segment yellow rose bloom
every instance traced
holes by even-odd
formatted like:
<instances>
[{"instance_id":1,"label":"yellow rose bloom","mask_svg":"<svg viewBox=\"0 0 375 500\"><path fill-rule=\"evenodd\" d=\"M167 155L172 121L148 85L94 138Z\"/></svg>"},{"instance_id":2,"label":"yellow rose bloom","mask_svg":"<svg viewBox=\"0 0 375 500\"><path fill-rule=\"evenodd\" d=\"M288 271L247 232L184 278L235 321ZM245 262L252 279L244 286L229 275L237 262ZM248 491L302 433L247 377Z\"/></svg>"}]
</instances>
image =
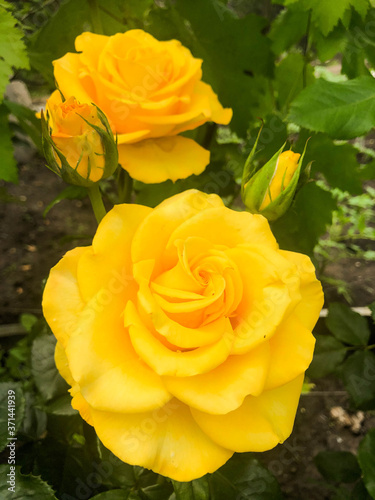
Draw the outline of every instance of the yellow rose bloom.
<instances>
[{"instance_id":1,"label":"yellow rose bloom","mask_svg":"<svg viewBox=\"0 0 375 500\"><path fill-rule=\"evenodd\" d=\"M202 73L201 66L202 60L194 58L188 49L175 40L161 42L142 30L137 29L110 36L99 35L87 32L76 38L75 46L78 53L69 53L54 62L55 79L61 92L65 95L73 95L82 103L95 103L106 114L114 132L118 134L119 154L119 163L133 178L148 183L157 183L170 179L174 180L201 173L209 162L209 153L190 138L179 136L181 132L194 129L208 121L224 124L229 124L233 111L222 107L211 87L201 81Z\"/></svg>"},{"instance_id":2,"label":"yellow rose bloom","mask_svg":"<svg viewBox=\"0 0 375 500\"><path fill-rule=\"evenodd\" d=\"M234 452L265 451L284 441L291 434L305 371L312 360L315 340L311 333L323 303L322 290L309 257L301 254L280 250L264 216L229 210L218 196L190 190L167 199L154 209L137 205L117 205L103 219L93 240L92 246L77 248L67 253L51 271L43 297L44 314L57 340L55 359L60 373L71 386L72 405L95 430L102 443L125 462L145 467L179 481L189 481L214 471L226 462Z\"/></svg>"}]
</instances>

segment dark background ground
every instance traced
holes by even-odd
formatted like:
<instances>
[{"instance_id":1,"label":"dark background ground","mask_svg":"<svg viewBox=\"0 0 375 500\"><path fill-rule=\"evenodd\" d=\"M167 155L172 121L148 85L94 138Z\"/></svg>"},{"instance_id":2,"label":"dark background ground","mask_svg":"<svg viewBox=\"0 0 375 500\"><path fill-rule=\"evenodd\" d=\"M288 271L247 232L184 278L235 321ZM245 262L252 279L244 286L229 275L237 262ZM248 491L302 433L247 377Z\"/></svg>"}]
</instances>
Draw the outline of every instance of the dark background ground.
<instances>
[{"instance_id":1,"label":"dark background ground","mask_svg":"<svg viewBox=\"0 0 375 500\"><path fill-rule=\"evenodd\" d=\"M46 207L65 186L57 176L44 167L42 160L24 144L17 148L16 155L20 166L19 185L0 185L0 218L2 225L0 233L0 290L1 296L0 315L2 325L16 324L21 313L41 314L42 279L47 277L50 268L55 265L66 251L78 245L89 245L96 226L88 200L65 200L51 210L44 219L43 212ZM295 500L319 500L335 497L314 466L313 457L319 452L325 450L339 450L356 452L360 441L368 430L375 426L375 412L360 413L352 412L345 392L339 382L332 377L316 381L316 387L308 395L302 395L293 434L284 444L258 457L278 479L287 498ZM363 261L348 260L331 264L326 270L331 276L346 280L351 286L355 306L366 306L372 301L375 272L375 262L371 265ZM332 286L325 290L329 302L340 298ZM19 337L7 338L2 335L3 346ZM0 326L0 334L6 335L6 328Z\"/></svg>"}]
</instances>

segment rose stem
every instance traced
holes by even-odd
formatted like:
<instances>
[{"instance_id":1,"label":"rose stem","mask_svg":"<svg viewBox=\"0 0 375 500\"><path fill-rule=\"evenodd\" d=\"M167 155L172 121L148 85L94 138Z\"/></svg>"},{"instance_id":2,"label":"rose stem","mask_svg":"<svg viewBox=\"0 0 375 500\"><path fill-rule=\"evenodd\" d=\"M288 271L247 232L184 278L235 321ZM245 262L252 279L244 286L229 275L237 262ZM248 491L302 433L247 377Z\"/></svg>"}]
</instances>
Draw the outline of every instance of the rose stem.
<instances>
[{"instance_id":1,"label":"rose stem","mask_svg":"<svg viewBox=\"0 0 375 500\"><path fill-rule=\"evenodd\" d=\"M130 203L131 199L131 195L133 186L133 180L127 171L120 167L119 166L118 175L118 203Z\"/></svg>"},{"instance_id":2,"label":"rose stem","mask_svg":"<svg viewBox=\"0 0 375 500\"><path fill-rule=\"evenodd\" d=\"M88 189L88 193L94 213L98 224L100 223L103 218L106 214L106 210L103 203L102 198L98 184L96 184L89 188Z\"/></svg>"}]
</instances>

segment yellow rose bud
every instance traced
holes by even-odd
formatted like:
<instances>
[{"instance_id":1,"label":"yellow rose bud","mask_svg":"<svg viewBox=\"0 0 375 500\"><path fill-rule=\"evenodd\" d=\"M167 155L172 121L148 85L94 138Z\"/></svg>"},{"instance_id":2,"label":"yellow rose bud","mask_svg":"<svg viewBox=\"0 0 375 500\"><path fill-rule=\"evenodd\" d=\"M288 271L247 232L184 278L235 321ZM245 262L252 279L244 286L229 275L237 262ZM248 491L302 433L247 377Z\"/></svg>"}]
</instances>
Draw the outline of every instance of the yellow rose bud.
<instances>
[{"instance_id":1,"label":"yellow rose bud","mask_svg":"<svg viewBox=\"0 0 375 500\"><path fill-rule=\"evenodd\" d=\"M241 191L242 199L247 209L253 213L259 213L266 217L269 221L273 221L284 215L292 203L299 183L301 173L302 163L305 152L301 155L290 150L283 151L285 145L264 165L258 169L253 160L255 153L261 130L260 131L250 154L245 164L242 181ZM305 173L310 169L306 168Z\"/></svg>"},{"instance_id":2,"label":"yellow rose bud","mask_svg":"<svg viewBox=\"0 0 375 500\"><path fill-rule=\"evenodd\" d=\"M107 36L86 32L78 36L75 41L76 53L68 53L54 62L54 75L59 88L63 94L70 95L73 89L79 102L94 103L107 115L113 131L118 136L119 154L119 163L134 178L145 183L158 183L169 179L173 181L203 172L209 161L210 153L190 138L181 136L182 132L192 130L209 121L226 125L231 121L232 110L223 108L211 86L202 81L202 60L196 58L177 40L159 41L141 29L133 29L123 33Z\"/></svg>"},{"instance_id":3,"label":"yellow rose bud","mask_svg":"<svg viewBox=\"0 0 375 500\"><path fill-rule=\"evenodd\" d=\"M265 217L227 209L219 196L190 190L167 199L154 209L139 205L116 205L101 221L91 246L77 248L67 253L51 271L44 290L43 313L57 339L55 358L58 370L71 387L72 405L95 430L102 443L124 462L148 468L178 481L189 481L218 470L235 452L266 451L287 439L292 430L305 371L311 362L315 340L311 333L323 303L323 293L310 259L302 254L280 250Z\"/></svg>"},{"instance_id":4,"label":"yellow rose bud","mask_svg":"<svg viewBox=\"0 0 375 500\"><path fill-rule=\"evenodd\" d=\"M259 210L262 211L284 191L289 184L298 166L299 159L301 155L289 150L281 153L278 158L273 176Z\"/></svg>"},{"instance_id":5,"label":"yellow rose bud","mask_svg":"<svg viewBox=\"0 0 375 500\"><path fill-rule=\"evenodd\" d=\"M46 108L47 119L42 112L42 128L43 148L48 166L59 175L68 183L88 187L98 181L111 175L117 167L118 157L116 143L106 117L94 104L81 104L72 96L63 102L60 91L55 91L48 100Z\"/></svg>"}]
</instances>

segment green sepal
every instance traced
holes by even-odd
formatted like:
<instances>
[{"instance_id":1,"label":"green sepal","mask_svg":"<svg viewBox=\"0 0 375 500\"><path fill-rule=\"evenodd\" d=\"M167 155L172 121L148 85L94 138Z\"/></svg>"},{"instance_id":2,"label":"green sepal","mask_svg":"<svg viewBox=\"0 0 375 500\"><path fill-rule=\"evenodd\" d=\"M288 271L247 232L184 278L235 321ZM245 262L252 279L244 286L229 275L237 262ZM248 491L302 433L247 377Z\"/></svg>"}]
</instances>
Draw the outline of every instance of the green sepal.
<instances>
[{"instance_id":1,"label":"green sepal","mask_svg":"<svg viewBox=\"0 0 375 500\"><path fill-rule=\"evenodd\" d=\"M285 148L286 143L284 143L282 147L272 156L272 158L253 175L244 186L242 197L244 203L248 210L253 213L260 213L259 210L270 183L274 175L276 166L279 156Z\"/></svg>"},{"instance_id":2,"label":"green sepal","mask_svg":"<svg viewBox=\"0 0 375 500\"><path fill-rule=\"evenodd\" d=\"M250 153L245 163L243 171L241 186L241 192L242 198L244 195L244 190L246 184L249 180L256 172L260 168L255 165L253 161L256 151L259 139L264 125L262 120L262 124L259 130L256 140Z\"/></svg>"},{"instance_id":3,"label":"green sepal","mask_svg":"<svg viewBox=\"0 0 375 500\"><path fill-rule=\"evenodd\" d=\"M108 120L105 114L94 103L90 103L95 106L97 110L98 117L105 129L105 130L89 122L84 118L80 115L83 120L91 127L97 132L100 137L103 146L105 161L104 169L102 179L109 177L114 173L118 166L118 158L117 137L116 135L116 140L110 127Z\"/></svg>"}]
</instances>

